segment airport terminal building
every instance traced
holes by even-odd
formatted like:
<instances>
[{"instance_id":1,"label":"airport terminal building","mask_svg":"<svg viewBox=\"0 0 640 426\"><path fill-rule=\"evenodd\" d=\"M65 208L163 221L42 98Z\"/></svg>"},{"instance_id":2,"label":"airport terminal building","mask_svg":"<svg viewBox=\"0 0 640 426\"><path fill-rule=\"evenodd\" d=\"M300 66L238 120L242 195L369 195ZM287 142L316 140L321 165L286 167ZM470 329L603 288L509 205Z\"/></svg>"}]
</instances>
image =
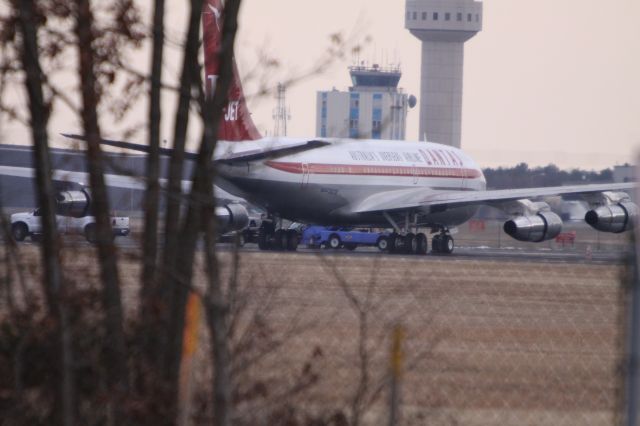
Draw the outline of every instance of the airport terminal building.
<instances>
[{"instance_id":1,"label":"airport terminal building","mask_svg":"<svg viewBox=\"0 0 640 426\"><path fill-rule=\"evenodd\" d=\"M416 102L414 97L408 95L397 87L402 74L399 68L395 67L383 68L375 64L371 67L361 66L355 66L349 68L353 86L347 91L339 91L335 89L328 91L321 91L317 93L316 119L316 137L328 137L362 139L404 140L406 132L406 120L408 109L414 107Z\"/></svg>"}]
</instances>

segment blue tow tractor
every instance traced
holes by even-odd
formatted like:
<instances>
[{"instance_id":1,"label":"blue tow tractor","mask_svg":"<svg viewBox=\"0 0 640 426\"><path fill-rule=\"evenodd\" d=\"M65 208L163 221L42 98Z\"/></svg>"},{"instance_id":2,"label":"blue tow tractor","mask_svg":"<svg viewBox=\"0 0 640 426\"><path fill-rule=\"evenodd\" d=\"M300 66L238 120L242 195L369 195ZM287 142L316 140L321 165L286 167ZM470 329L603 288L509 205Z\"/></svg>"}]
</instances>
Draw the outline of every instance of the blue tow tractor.
<instances>
[{"instance_id":1,"label":"blue tow tractor","mask_svg":"<svg viewBox=\"0 0 640 426\"><path fill-rule=\"evenodd\" d=\"M337 249L344 248L350 250L354 250L359 246L375 246L382 251L386 251L389 246L389 238L390 234L387 232L376 232L370 229L358 229L335 227L309 226L302 233L301 244L305 244L311 248L326 248Z\"/></svg>"}]
</instances>

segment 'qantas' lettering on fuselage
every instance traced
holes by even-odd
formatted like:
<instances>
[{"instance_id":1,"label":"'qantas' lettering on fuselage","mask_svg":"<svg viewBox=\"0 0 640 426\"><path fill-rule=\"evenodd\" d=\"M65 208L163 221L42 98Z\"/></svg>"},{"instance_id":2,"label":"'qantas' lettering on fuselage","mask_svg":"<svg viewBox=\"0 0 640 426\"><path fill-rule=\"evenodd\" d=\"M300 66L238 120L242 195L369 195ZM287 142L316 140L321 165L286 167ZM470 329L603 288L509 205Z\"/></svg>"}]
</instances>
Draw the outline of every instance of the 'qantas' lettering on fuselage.
<instances>
[{"instance_id":1,"label":"'qantas' lettering on fuselage","mask_svg":"<svg viewBox=\"0 0 640 426\"><path fill-rule=\"evenodd\" d=\"M425 163L430 166L464 167L464 162L458 154L452 151L439 149L419 149L418 152L412 152L364 151L348 151L351 160L366 162L394 162Z\"/></svg>"}]
</instances>

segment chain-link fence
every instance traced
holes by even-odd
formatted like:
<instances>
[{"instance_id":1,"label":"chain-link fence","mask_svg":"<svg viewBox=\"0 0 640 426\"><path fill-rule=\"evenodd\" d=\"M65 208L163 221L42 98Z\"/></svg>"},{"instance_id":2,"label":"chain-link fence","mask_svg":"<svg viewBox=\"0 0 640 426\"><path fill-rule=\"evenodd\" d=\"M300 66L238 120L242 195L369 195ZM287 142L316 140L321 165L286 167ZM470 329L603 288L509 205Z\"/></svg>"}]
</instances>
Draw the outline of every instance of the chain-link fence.
<instances>
[{"instance_id":1,"label":"chain-link fence","mask_svg":"<svg viewBox=\"0 0 640 426\"><path fill-rule=\"evenodd\" d=\"M234 425L384 425L393 417L402 425L620 425L624 411L628 283L631 271L624 261L592 262L585 258L560 258L556 261L491 257L397 256L374 252L354 253L327 251L295 253L260 252L249 249L240 252L237 285L226 288L231 305L229 331ZM199 345L191 367L193 425L211 422L211 368L209 341L205 326L201 326ZM134 248L122 251L123 298L129 317L135 317L139 300L139 261ZM37 283L38 266L25 260L38 258L37 245L21 245L19 256L11 258L2 244L2 259L13 266L16 258L31 266L22 272L28 276L21 281L14 280L12 303L20 303L18 282ZM63 255L67 270L77 269L87 282L97 277L91 251L73 244ZM220 252L223 282L230 281L233 252ZM197 283L204 287L204 265L199 261ZM6 284L16 271L15 265L2 274ZM397 350L393 356L394 330Z\"/></svg>"},{"instance_id":2,"label":"chain-link fence","mask_svg":"<svg viewBox=\"0 0 640 426\"><path fill-rule=\"evenodd\" d=\"M391 413L391 352L394 327L403 326L402 371L399 381L399 416L401 424L503 424L532 425L619 424L623 405L626 304L625 282L627 269L623 263L593 264L586 261L554 262L483 260L429 257L358 256L246 253L241 258L237 330L244 330L232 338L238 351L234 361L238 389L248 385L251 389L238 392L236 419L243 424L270 424L269 415L290 416L303 424L305 418L339 412L348 424L386 424Z\"/></svg>"}]
</instances>

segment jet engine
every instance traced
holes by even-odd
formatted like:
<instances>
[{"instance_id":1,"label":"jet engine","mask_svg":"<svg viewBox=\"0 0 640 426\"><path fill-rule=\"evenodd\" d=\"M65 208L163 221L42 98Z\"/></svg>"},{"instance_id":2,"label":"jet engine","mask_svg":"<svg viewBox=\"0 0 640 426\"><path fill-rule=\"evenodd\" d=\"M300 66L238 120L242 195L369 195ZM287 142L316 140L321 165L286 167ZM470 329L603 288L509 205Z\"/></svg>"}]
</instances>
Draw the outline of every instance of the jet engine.
<instances>
[{"instance_id":1,"label":"jet engine","mask_svg":"<svg viewBox=\"0 0 640 426\"><path fill-rule=\"evenodd\" d=\"M56 214L63 216L69 216L78 218L89 215L89 210L91 202L89 190L83 189L81 190L67 190L58 192L55 197L56 205Z\"/></svg>"},{"instance_id":2,"label":"jet engine","mask_svg":"<svg viewBox=\"0 0 640 426\"><path fill-rule=\"evenodd\" d=\"M633 229L635 223L638 215L638 206L630 201L623 201L615 204L603 205L587 212L585 216L585 220L590 226L599 231L614 233L619 233Z\"/></svg>"},{"instance_id":3,"label":"jet engine","mask_svg":"<svg viewBox=\"0 0 640 426\"><path fill-rule=\"evenodd\" d=\"M247 227L249 220L247 209L242 204L232 203L234 204L229 204L222 207L216 207L215 212L217 219L220 233L225 233L231 231L238 231Z\"/></svg>"},{"instance_id":4,"label":"jet engine","mask_svg":"<svg viewBox=\"0 0 640 426\"><path fill-rule=\"evenodd\" d=\"M527 215L519 216L506 222L503 228L506 233L513 238L520 241L531 242L538 242L553 239L561 232L563 223L560 217L556 214L550 211L541 211L533 215Z\"/></svg>"}]
</instances>

